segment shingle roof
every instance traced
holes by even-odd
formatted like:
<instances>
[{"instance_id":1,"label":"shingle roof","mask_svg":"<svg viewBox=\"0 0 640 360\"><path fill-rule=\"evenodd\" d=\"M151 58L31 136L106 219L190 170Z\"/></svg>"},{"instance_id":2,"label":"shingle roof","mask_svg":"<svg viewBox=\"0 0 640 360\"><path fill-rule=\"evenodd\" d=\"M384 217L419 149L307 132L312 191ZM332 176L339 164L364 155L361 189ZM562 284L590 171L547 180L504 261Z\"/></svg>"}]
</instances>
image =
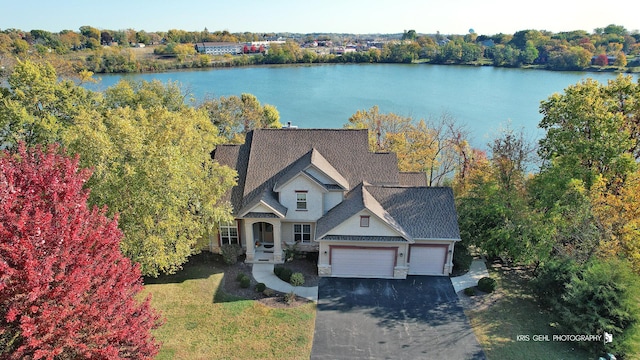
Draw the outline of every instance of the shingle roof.
<instances>
[{"instance_id":1,"label":"shingle roof","mask_svg":"<svg viewBox=\"0 0 640 360\"><path fill-rule=\"evenodd\" d=\"M238 215L245 217L247 213L260 203L262 203L274 210L274 215L285 217L288 209L279 202L274 192L267 189L264 190L259 196L255 196L251 201L247 203L238 211Z\"/></svg>"},{"instance_id":2,"label":"shingle roof","mask_svg":"<svg viewBox=\"0 0 640 360\"><path fill-rule=\"evenodd\" d=\"M426 175L424 172L399 172L399 186L427 186Z\"/></svg>"},{"instance_id":3,"label":"shingle roof","mask_svg":"<svg viewBox=\"0 0 640 360\"><path fill-rule=\"evenodd\" d=\"M452 189L443 187L410 187L388 186L366 186L366 189L414 239L460 239L457 217Z\"/></svg>"},{"instance_id":4,"label":"shingle roof","mask_svg":"<svg viewBox=\"0 0 640 360\"><path fill-rule=\"evenodd\" d=\"M362 183L350 191L342 202L330 210L321 218L317 221L316 228L316 238L322 238L333 229L362 210L367 209L382 221L397 232L404 238L411 241L411 236L381 205L365 188Z\"/></svg>"},{"instance_id":5,"label":"shingle roof","mask_svg":"<svg viewBox=\"0 0 640 360\"><path fill-rule=\"evenodd\" d=\"M398 184L397 160L395 154L378 154L369 152L367 130L319 129L257 129L252 132L252 138L243 193L245 203L261 192L266 188L272 189L279 176L288 170L295 162L315 148L337 172L343 176L349 184L357 184L364 181L375 184Z\"/></svg>"},{"instance_id":6,"label":"shingle roof","mask_svg":"<svg viewBox=\"0 0 640 360\"><path fill-rule=\"evenodd\" d=\"M345 178L319 153L319 151L314 148L293 163L283 174L278 177L274 186L274 190L288 182L302 172L306 174L320 185L326 188L327 186L319 180L315 178L309 173L305 171L311 166L313 166L329 177L345 190L350 190L349 184Z\"/></svg>"}]
</instances>

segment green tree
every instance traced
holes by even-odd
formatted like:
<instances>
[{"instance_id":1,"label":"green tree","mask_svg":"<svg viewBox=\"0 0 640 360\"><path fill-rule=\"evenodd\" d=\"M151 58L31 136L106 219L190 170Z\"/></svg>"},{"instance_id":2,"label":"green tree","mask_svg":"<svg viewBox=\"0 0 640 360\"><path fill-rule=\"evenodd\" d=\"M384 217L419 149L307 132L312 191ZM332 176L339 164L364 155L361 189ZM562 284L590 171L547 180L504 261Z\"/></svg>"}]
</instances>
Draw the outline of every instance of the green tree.
<instances>
[{"instance_id":1,"label":"green tree","mask_svg":"<svg viewBox=\"0 0 640 360\"><path fill-rule=\"evenodd\" d=\"M71 80L59 80L55 70L50 64L39 64L29 61L17 62L8 80L9 88L0 88L0 141L4 146L13 147L20 142L25 142L28 146L58 142L63 128L71 125L74 117L81 109L95 106L97 99L93 93L75 85Z\"/></svg>"},{"instance_id":2,"label":"green tree","mask_svg":"<svg viewBox=\"0 0 640 360\"><path fill-rule=\"evenodd\" d=\"M261 105L258 99L253 94L243 93L240 97L236 96L223 97L207 100L198 107L204 109L208 115L211 122L217 129L219 134L226 139L226 143L243 143L245 134L251 130L258 128L281 128L280 117L279 113L275 107L269 104Z\"/></svg>"},{"instance_id":3,"label":"green tree","mask_svg":"<svg viewBox=\"0 0 640 360\"><path fill-rule=\"evenodd\" d=\"M123 253L134 261L140 263L143 274L154 277L162 273L174 273L188 260L189 256L199 251L198 243L206 240L205 236L213 224L229 220L229 207L217 203L221 197L234 183L234 172L213 162L209 154L221 140L204 112L188 107L172 110L162 105L123 107L107 100L104 110L86 110L77 116L72 127L65 133L64 140L71 152L80 153L83 165L94 168L94 175L87 185L92 188L90 201L94 204L109 204L109 211L120 213L120 225L126 235L121 246Z\"/></svg>"},{"instance_id":4,"label":"green tree","mask_svg":"<svg viewBox=\"0 0 640 360\"><path fill-rule=\"evenodd\" d=\"M492 154L489 165L483 169L485 173L477 173L472 179L468 190L457 200L461 236L464 242L475 245L489 256L500 256L514 261L528 264L541 262L549 258L553 244L553 230L545 220L543 214L531 206L526 188L526 171L531 148L521 134L506 128L490 145Z\"/></svg>"},{"instance_id":5,"label":"green tree","mask_svg":"<svg viewBox=\"0 0 640 360\"><path fill-rule=\"evenodd\" d=\"M539 126L546 130L546 135L540 142L539 155L546 161L546 166L560 166L574 178L582 180L589 189L597 176L602 175L609 181L609 187L619 186L625 175L636 168L636 162L640 157L640 122L638 116L640 105L640 86L628 77L620 76L604 86L591 78L567 88L563 94L555 94L541 102L540 111L544 116Z\"/></svg>"},{"instance_id":6,"label":"green tree","mask_svg":"<svg viewBox=\"0 0 640 360\"><path fill-rule=\"evenodd\" d=\"M415 30L411 30L407 31L405 30L402 37L402 40L416 40L417 34Z\"/></svg>"}]
</instances>

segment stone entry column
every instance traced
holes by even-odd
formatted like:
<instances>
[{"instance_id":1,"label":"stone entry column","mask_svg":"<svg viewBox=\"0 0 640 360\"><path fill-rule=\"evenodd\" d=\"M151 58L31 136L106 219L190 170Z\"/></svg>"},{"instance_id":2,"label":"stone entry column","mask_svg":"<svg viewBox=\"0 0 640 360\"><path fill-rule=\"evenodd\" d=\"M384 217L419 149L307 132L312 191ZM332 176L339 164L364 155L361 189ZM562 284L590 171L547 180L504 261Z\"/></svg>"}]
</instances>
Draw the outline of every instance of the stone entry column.
<instances>
[{"instance_id":1,"label":"stone entry column","mask_svg":"<svg viewBox=\"0 0 640 360\"><path fill-rule=\"evenodd\" d=\"M243 228L244 232L246 248L246 257L245 262L249 263L254 261L255 251L254 241L253 226L253 222L245 219Z\"/></svg>"},{"instance_id":2,"label":"stone entry column","mask_svg":"<svg viewBox=\"0 0 640 360\"><path fill-rule=\"evenodd\" d=\"M273 255L274 263L282 263L283 261L282 241L281 234L281 223L282 222L278 221L273 224L274 247L274 253Z\"/></svg>"}]
</instances>

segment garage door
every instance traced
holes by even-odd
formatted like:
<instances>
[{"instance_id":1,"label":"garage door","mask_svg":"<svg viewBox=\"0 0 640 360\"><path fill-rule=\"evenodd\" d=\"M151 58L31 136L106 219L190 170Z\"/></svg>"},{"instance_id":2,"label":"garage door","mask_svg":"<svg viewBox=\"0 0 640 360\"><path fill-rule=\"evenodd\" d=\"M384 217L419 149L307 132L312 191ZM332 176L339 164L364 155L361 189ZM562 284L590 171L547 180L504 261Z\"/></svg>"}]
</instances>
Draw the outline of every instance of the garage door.
<instances>
[{"instance_id":1,"label":"garage door","mask_svg":"<svg viewBox=\"0 0 640 360\"><path fill-rule=\"evenodd\" d=\"M364 249L342 248L332 248L331 253L331 272L333 277L350 277L373 278L393 278L396 251L393 249Z\"/></svg>"},{"instance_id":2,"label":"garage door","mask_svg":"<svg viewBox=\"0 0 640 360\"><path fill-rule=\"evenodd\" d=\"M444 275L444 268L448 246L417 246L413 245L410 250L409 269L409 275Z\"/></svg>"}]
</instances>

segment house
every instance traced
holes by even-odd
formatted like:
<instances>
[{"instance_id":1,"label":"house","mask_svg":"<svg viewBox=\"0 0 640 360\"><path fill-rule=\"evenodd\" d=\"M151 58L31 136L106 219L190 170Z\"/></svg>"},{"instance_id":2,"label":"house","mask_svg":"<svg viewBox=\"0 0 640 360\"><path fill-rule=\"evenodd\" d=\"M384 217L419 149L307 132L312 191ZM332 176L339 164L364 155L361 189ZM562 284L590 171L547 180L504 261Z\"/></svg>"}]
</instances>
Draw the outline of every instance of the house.
<instances>
[{"instance_id":1,"label":"house","mask_svg":"<svg viewBox=\"0 0 640 360\"><path fill-rule=\"evenodd\" d=\"M212 241L211 250L218 251L223 244L237 243L243 247L248 263L283 263L283 249L294 244L302 251L318 252L318 272L320 276L343 277L404 278L408 275L447 275L451 273L454 245L460 238L452 189L439 187L427 187L424 173L399 173L396 155L391 153L374 153L369 150L367 130L286 128L282 129L260 129L247 133L245 144L218 146L213 154L213 159L238 171L238 184L226 195L233 208L235 219L233 223L220 225L218 237Z\"/></svg>"},{"instance_id":2,"label":"house","mask_svg":"<svg viewBox=\"0 0 640 360\"><path fill-rule=\"evenodd\" d=\"M196 51L201 54L218 55L223 55L227 54L234 55L242 54L244 45L239 43L225 42L199 42L194 45Z\"/></svg>"}]
</instances>

